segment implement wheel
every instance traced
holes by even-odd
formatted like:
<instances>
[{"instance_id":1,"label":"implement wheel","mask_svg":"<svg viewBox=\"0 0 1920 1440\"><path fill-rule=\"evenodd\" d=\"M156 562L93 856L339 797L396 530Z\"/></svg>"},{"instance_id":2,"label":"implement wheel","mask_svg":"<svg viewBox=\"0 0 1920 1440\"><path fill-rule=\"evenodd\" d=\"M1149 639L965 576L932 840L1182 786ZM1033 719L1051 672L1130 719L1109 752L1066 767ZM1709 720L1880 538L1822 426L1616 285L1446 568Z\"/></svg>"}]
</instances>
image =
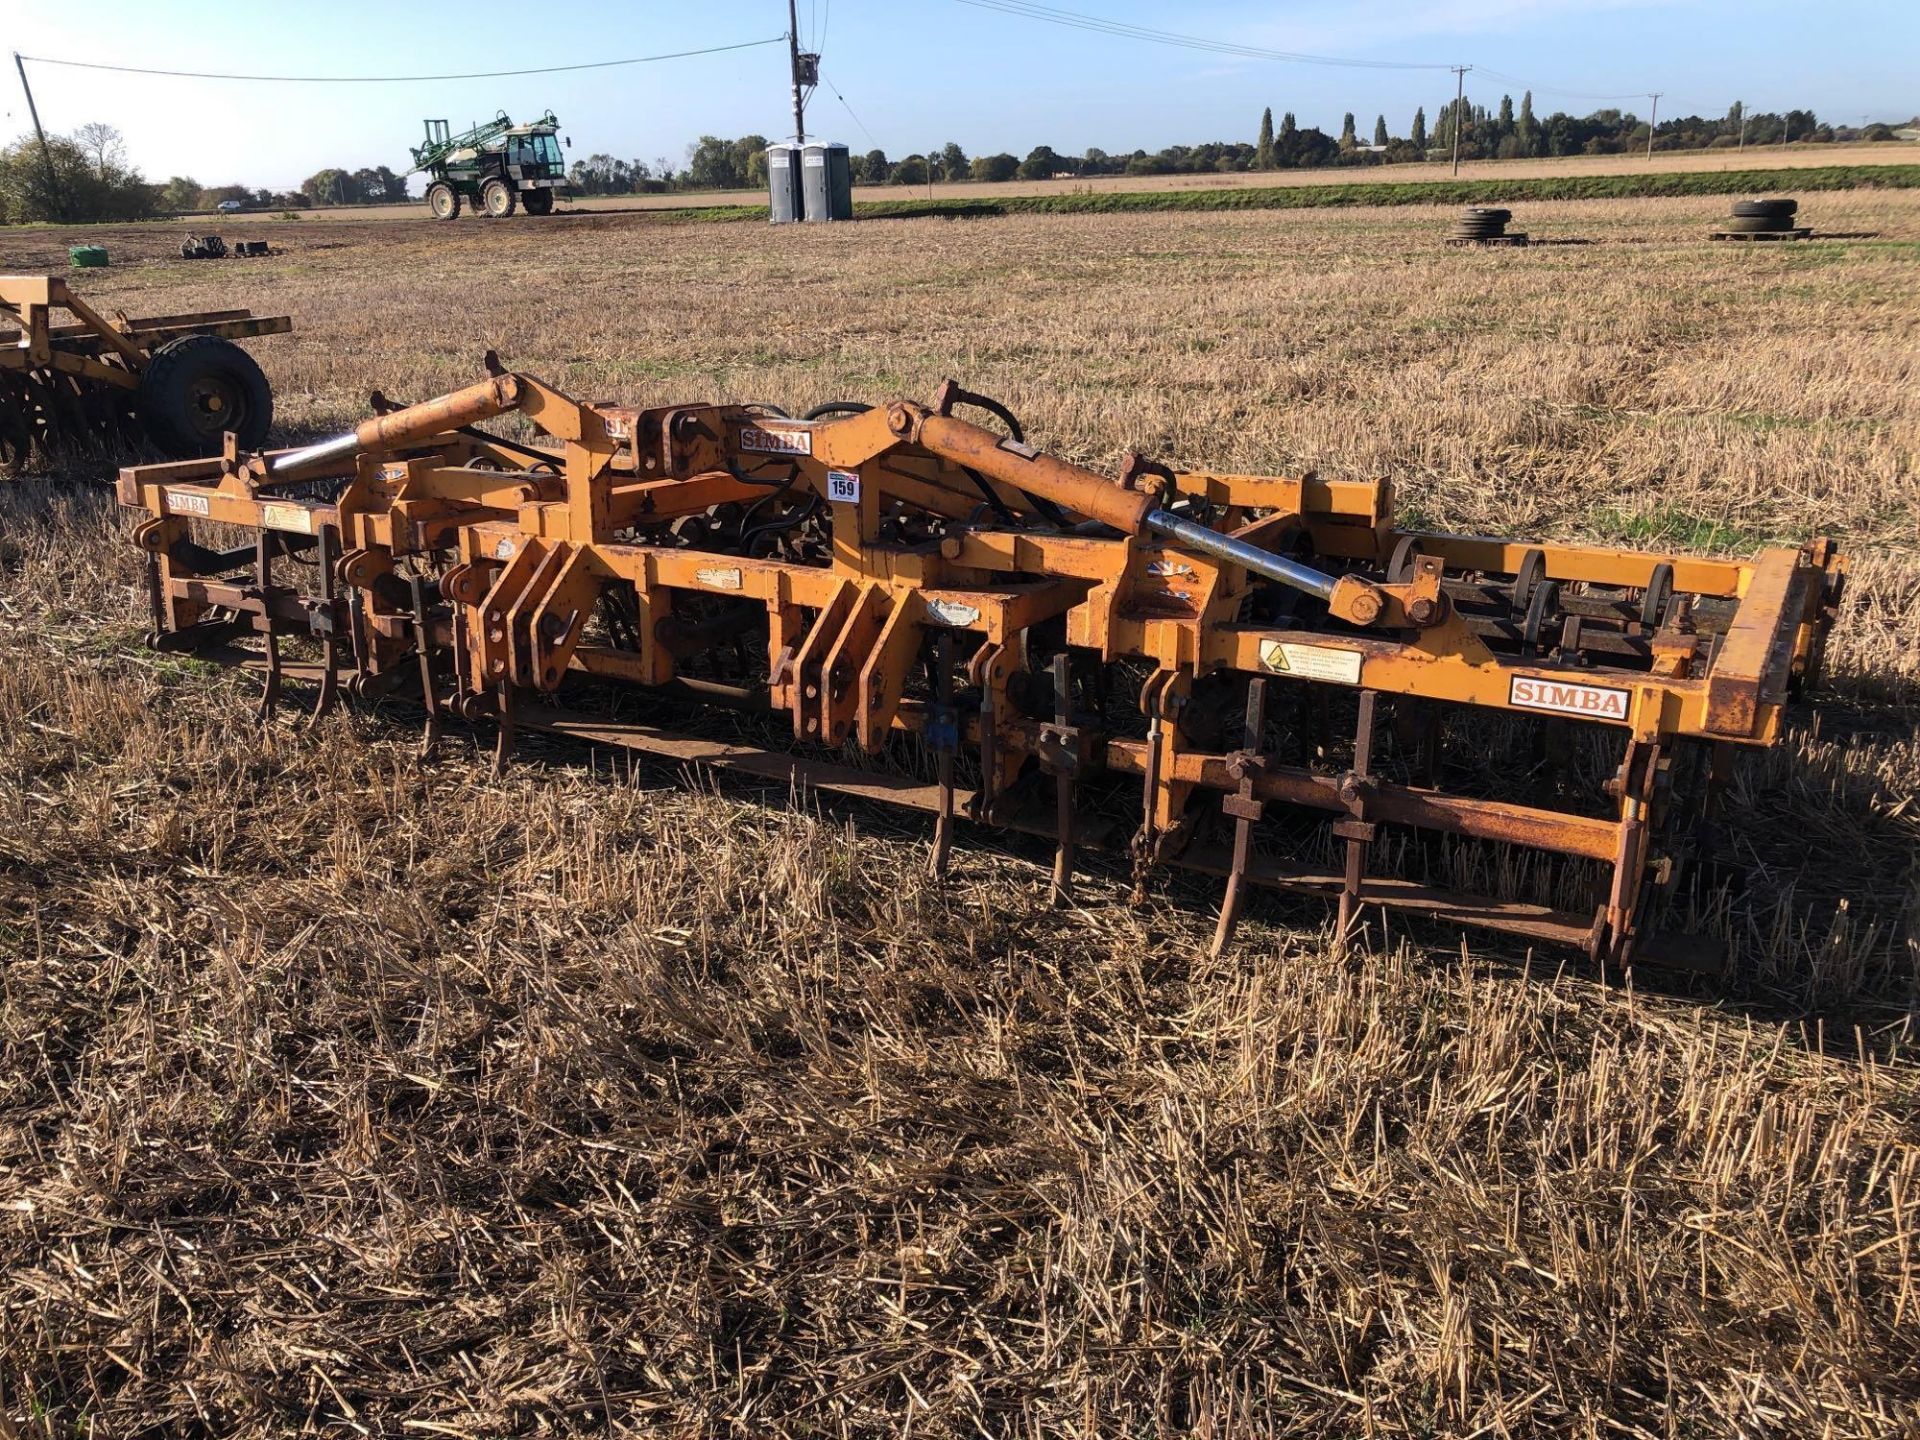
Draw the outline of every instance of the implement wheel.
<instances>
[{"instance_id":1,"label":"implement wheel","mask_svg":"<svg viewBox=\"0 0 1920 1440\"><path fill-rule=\"evenodd\" d=\"M524 208L529 215L542 216L552 214L554 207L554 193L548 189L535 189L527 192L524 197Z\"/></svg>"},{"instance_id":2,"label":"implement wheel","mask_svg":"<svg viewBox=\"0 0 1920 1440\"><path fill-rule=\"evenodd\" d=\"M461 213L462 203L460 194L447 182L436 182L429 186L426 195L426 202L430 212L436 220L447 221L456 219Z\"/></svg>"},{"instance_id":3,"label":"implement wheel","mask_svg":"<svg viewBox=\"0 0 1920 1440\"><path fill-rule=\"evenodd\" d=\"M230 341L215 336L185 336L156 348L140 382L137 398L139 414L150 438L161 450L180 459L219 454L225 432L234 431L242 449L258 449L265 441L272 419L271 391L265 376L248 352Z\"/></svg>"},{"instance_id":4,"label":"implement wheel","mask_svg":"<svg viewBox=\"0 0 1920 1440\"><path fill-rule=\"evenodd\" d=\"M505 218L514 214L517 204L517 195L511 187L499 179L488 180L482 190L481 197L485 213L491 218Z\"/></svg>"}]
</instances>

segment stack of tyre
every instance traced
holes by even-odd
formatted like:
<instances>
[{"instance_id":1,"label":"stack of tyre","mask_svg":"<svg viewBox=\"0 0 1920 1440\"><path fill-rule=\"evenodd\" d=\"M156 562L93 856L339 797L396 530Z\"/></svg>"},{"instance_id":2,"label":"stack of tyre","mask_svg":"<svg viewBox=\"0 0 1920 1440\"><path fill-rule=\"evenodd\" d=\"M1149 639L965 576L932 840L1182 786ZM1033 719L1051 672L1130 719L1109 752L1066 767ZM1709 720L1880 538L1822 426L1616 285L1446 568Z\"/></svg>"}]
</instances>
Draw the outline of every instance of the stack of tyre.
<instances>
[{"instance_id":1,"label":"stack of tyre","mask_svg":"<svg viewBox=\"0 0 1920 1440\"><path fill-rule=\"evenodd\" d=\"M1526 237L1520 234L1509 234L1505 227L1512 217L1511 210L1495 207L1469 206L1464 209L1447 237L1450 243L1458 245L1495 243L1524 244Z\"/></svg>"},{"instance_id":2,"label":"stack of tyre","mask_svg":"<svg viewBox=\"0 0 1920 1440\"><path fill-rule=\"evenodd\" d=\"M1737 201L1733 207L1731 215L1719 222L1718 227L1722 233L1738 235L1745 234L1759 235L1792 234L1796 229L1797 199L1780 197Z\"/></svg>"},{"instance_id":3,"label":"stack of tyre","mask_svg":"<svg viewBox=\"0 0 1920 1440\"><path fill-rule=\"evenodd\" d=\"M183 259L191 260L224 258L228 253L228 247L219 235L202 236L189 234L180 246L180 254Z\"/></svg>"}]
</instances>

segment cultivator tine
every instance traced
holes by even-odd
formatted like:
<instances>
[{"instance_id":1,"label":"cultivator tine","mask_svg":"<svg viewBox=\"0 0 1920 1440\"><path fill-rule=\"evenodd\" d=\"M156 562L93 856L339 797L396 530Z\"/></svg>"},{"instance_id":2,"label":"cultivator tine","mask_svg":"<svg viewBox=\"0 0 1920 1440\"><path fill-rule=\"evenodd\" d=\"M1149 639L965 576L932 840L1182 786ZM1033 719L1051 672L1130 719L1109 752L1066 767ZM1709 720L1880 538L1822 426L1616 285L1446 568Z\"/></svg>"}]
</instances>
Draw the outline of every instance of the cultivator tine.
<instances>
[{"instance_id":1,"label":"cultivator tine","mask_svg":"<svg viewBox=\"0 0 1920 1440\"><path fill-rule=\"evenodd\" d=\"M339 615L336 568L339 549L339 535L334 526L324 525L318 531L318 553L320 604L314 614L314 622L321 627L322 664L319 688L310 717L311 722L318 722L333 709L338 700L340 663L338 625Z\"/></svg>"},{"instance_id":2,"label":"cultivator tine","mask_svg":"<svg viewBox=\"0 0 1920 1440\"><path fill-rule=\"evenodd\" d=\"M517 737L517 710L516 690L510 682L502 681L495 686L496 715L498 721L492 763L492 773L496 779L504 776L510 764Z\"/></svg>"},{"instance_id":3,"label":"cultivator tine","mask_svg":"<svg viewBox=\"0 0 1920 1440\"><path fill-rule=\"evenodd\" d=\"M999 706L996 700L995 672L1000 655L1000 647L990 644L981 647L972 660L970 677L980 690L980 706L978 716L980 735L979 749L981 781L972 801L972 818L979 823L992 823L998 798L999 746Z\"/></svg>"},{"instance_id":4,"label":"cultivator tine","mask_svg":"<svg viewBox=\"0 0 1920 1440\"><path fill-rule=\"evenodd\" d=\"M1143 820L1133 842L1133 882L1129 903L1138 907L1146 902L1148 876L1158 857L1160 837L1157 821L1157 804L1161 790L1164 746L1167 720L1165 709L1167 687L1173 676L1171 671L1161 670L1150 676L1143 687L1140 704L1148 719L1143 786Z\"/></svg>"},{"instance_id":5,"label":"cultivator tine","mask_svg":"<svg viewBox=\"0 0 1920 1440\"><path fill-rule=\"evenodd\" d=\"M426 717L419 754L422 759L432 759L437 752L440 730L440 712L433 671L433 649L427 588L425 578L416 571L409 579L413 626L423 706Z\"/></svg>"},{"instance_id":6,"label":"cultivator tine","mask_svg":"<svg viewBox=\"0 0 1920 1440\"><path fill-rule=\"evenodd\" d=\"M1043 738L1043 762L1053 771L1056 794L1056 854L1051 891L1052 903L1059 907L1071 902L1075 831L1075 774L1078 767L1078 732L1073 725L1071 655L1064 649L1056 654L1051 665L1055 704L1055 724L1050 736ZM1054 749L1050 758L1044 754L1049 738Z\"/></svg>"},{"instance_id":7,"label":"cultivator tine","mask_svg":"<svg viewBox=\"0 0 1920 1440\"><path fill-rule=\"evenodd\" d=\"M1367 819L1378 694L1368 690L1360 695L1351 770L1340 785L1340 798L1348 813L1333 825L1334 835L1345 843L1344 866L1335 933L1343 945L1352 934L1359 907L1369 848L1377 836L1377 826Z\"/></svg>"},{"instance_id":8,"label":"cultivator tine","mask_svg":"<svg viewBox=\"0 0 1920 1440\"><path fill-rule=\"evenodd\" d=\"M926 734L928 742L935 750L938 793L935 827L928 871L934 879L944 881L948 869L954 821L954 799L953 766L958 744L959 730L953 692L953 639L950 631L942 629L934 641L934 701Z\"/></svg>"},{"instance_id":9,"label":"cultivator tine","mask_svg":"<svg viewBox=\"0 0 1920 1440\"><path fill-rule=\"evenodd\" d=\"M276 712L282 685L282 667L278 637L270 617L263 611L258 623L264 634L265 665L262 692L257 714L259 722L264 725L272 721ZM263 603L273 590L272 561L277 539L275 532L263 530L257 534L255 550L255 594Z\"/></svg>"},{"instance_id":10,"label":"cultivator tine","mask_svg":"<svg viewBox=\"0 0 1920 1440\"><path fill-rule=\"evenodd\" d=\"M1209 954L1217 960L1230 944L1244 906L1253 827L1262 817L1265 807L1256 795L1255 778L1265 767L1266 681L1257 677L1249 683L1242 749L1229 763L1229 769L1238 781L1237 791L1222 798L1222 811L1235 818L1235 832L1227 883Z\"/></svg>"},{"instance_id":11,"label":"cultivator tine","mask_svg":"<svg viewBox=\"0 0 1920 1440\"><path fill-rule=\"evenodd\" d=\"M909 401L794 421L766 407L581 405L530 376L502 372L452 395L392 411L303 450L125 470L120 499L140 511L160 648L190 649L249 630L266 645L262 715L272 715L282 682L281 635L311 636L323 651L315 718L334 705L348 669L353 699L383 693L415 667L431 755L446 714L497 721L493 768L504 773L522 727L589 733L599 742L781 775L933 813L929 874L944 877L954 844L958 747L976 744L980 775L966 808L977 822L1052 829L1051 900L1065 905L1111 814L1132 805L1132 898L1143 902L1155 867L1174 863L1227 875L1212 953L1230 945L1252 883L1281 885L1336 901L1340 944L1374 908L1583 948L1610 966L1674 955L1642 910L1672 875L1670 760L1701 755L1710 810L1730 753L1777 739L1788 696L1812 677L1844 577L1831 544L1773 548L1746 562L1397 530L1386 484L1220 474L1132 464L1137 489L1035 450L1002 406L984 405L1006 434ZM610 691L728 705L761 737L672 737L651 714L646 723L519 707L529 689L554 694L571 671L588 706ZM1452 767L1468 794L1438 787L1442 715L1455 727L1496 717L1541 739L1540 765L1479 764ZM1282 813L1312 816L1338 858L1281 863L1255 853L1255 827ZM1583 760L1601 740L1626 750L1611 812L1546 800L1579 777ZM935 784L822 758L820 747L852 747L883 761L898 732L917 733L934 760ZM273 583L274 560L311 549L318 538L319 598ZM1234 825L1230 857L1188 842L1215 802ZM472 428L515 410L545 435L532 447ZM1141 727L1111 719L1107 697L1141 677ZM191 536L196 525L249 530L253 549L220 550ZM1220 740L1220 704L1245 690L1239 749ZM1437 880L1477 874L1532 898L1460 891ZM1288 709L1286 759L1266 744L1272 706ZM1391 717L1399 742L1394 768L1378 766L1379 725ZM49 415L72 397L8 382ZM1053 699L1027 663L1036 646L1048 657ZM1481 858L1488 848L1548 858L1516 864ZM1349 693L1357 706L1348 766L1344 716ZM1030 814L1052 784L1052 826ZM926 691L907 694L913 665L929 667Z\"/></svg>"},{"instance_id":12,"label":"cultivator tine","mask_svg":"<svg viewBox=\"0 0 1920 1440\"><path fill-rule=\"evenodd\" d=\"M1599 958L1623 966L1629 963L1637 936L1638 907L1645 876L1652 806L1662 774L1662 748L1655 742L1631 741L1618 772L1608 787L1619 800L1620 820L1616 852L1606 905L1605 948Z\"/></svg>"}]
</instances>

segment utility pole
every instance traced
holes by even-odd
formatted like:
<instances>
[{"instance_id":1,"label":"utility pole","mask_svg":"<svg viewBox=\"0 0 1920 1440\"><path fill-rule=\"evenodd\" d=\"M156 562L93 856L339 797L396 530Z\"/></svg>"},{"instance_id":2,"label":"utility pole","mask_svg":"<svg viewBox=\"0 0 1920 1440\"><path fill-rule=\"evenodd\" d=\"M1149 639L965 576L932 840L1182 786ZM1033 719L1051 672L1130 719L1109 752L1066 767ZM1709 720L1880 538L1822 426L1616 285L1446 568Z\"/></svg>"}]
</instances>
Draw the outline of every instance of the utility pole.
<instances>
[{"instance_id":1,"label":"utility pole","mask_svg":"<svg viewBox=\"0 0 1920 1440\"><path fill-rule=\"evenodd\" d=\"M1748 113L1743 100L1736 102L1740 110L1740 126L1737 147L1737 151L1744 151L1744 137L1747 126Z\"/></svg>"},{"instance_id":2,"label":"utility pole","mask_svg":"<svg viewBox=\"0 0 1920 1440\"><path fill-rule=\"evenodd\" d=\"M1457 65L1452 68L1456 76L1456 103L1452 121L1452 173L1456 178L1459 172L1460 156L1460 136L1462 127L1464 74L1473 67L1466 65Z\"/></svg>"},{"instance_id":3,"label":"utility pole","mask_svg":"<svg viewBox=\"0 0 1920 1440\"><path fill-rule=\"evenodd\" d=\"M1653 154L1655 130L1657 126L1657 117L1658 101L1663 92L1654 92L1650 95L1651 105L1647 157L1650 161Z\"/></svg>"},{"instance_id":4,"label":"utility pole","mask_svg":"<svg viewBox=\"0 0 1920 1440\"><path fill-rule=\"evenodd\" d=\"M818 54L802 53L799 47L797 25L797 0L789 0L789 40L795 141L801 144L805 143L804 116L805 97L803 87L818 84Z\"/></svg>"},{"instance_id":5,"label":"utility pole","mask_svg":"<svg viewBox=\"0 0 1920 1440\"><path fill-rule=\"evenodd\" d=\"M56 218L64 221L67 217L65 204L44 132L24 69L23 57L17 51L12 54L28 105L49 188L49 199L54 208Z\"/></svg>"}]
</instances>

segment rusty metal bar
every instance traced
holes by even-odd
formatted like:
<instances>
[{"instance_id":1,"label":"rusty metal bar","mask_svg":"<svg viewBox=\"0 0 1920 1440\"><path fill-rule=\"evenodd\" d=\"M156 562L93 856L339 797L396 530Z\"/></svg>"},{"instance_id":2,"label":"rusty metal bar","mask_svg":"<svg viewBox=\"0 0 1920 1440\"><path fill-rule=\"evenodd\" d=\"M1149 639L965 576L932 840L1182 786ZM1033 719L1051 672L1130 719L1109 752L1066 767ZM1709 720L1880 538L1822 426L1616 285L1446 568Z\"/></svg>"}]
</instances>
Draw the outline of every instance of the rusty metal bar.
<instances>
[{"instance_id":1,"label":"rusty metal bar","mask_svg":"<svg viewBox=\"0 0 1920 1440\"><path fill-rule=\"evenodd\" d=\"M523 391L517 375L496 376L451 394L362 422L354 431L273 457L269 468L276 477L284 478L363 451L386 451L416 443L463 426L494 418L516 407Z\"/></svg>"}]
</instances>

